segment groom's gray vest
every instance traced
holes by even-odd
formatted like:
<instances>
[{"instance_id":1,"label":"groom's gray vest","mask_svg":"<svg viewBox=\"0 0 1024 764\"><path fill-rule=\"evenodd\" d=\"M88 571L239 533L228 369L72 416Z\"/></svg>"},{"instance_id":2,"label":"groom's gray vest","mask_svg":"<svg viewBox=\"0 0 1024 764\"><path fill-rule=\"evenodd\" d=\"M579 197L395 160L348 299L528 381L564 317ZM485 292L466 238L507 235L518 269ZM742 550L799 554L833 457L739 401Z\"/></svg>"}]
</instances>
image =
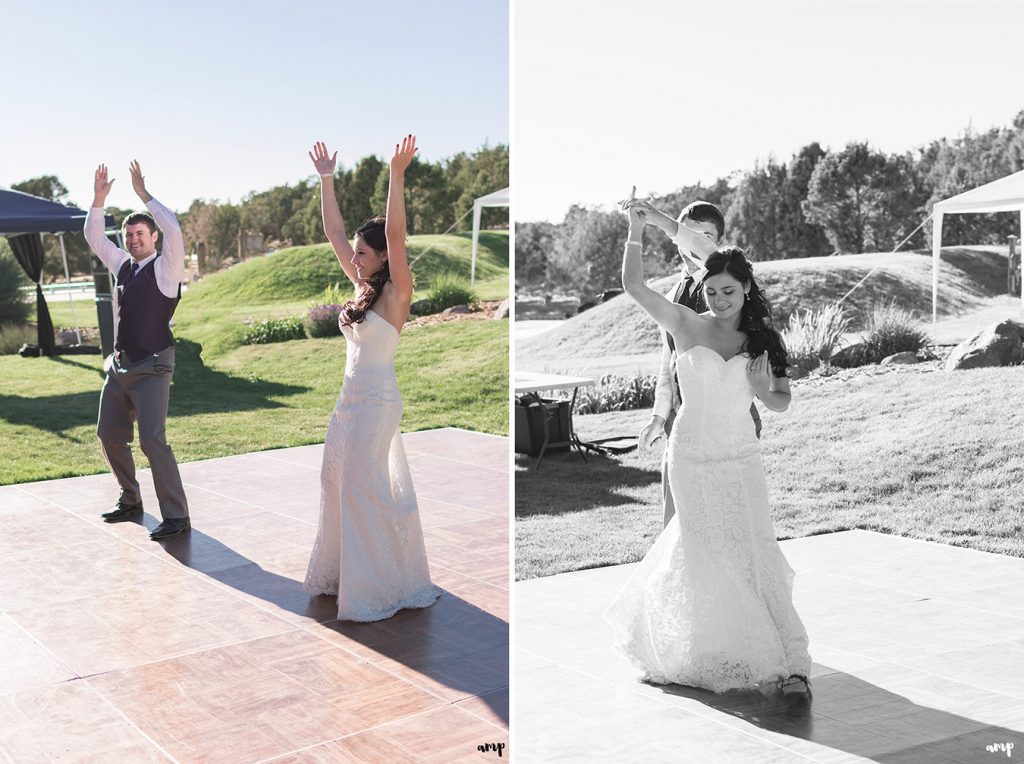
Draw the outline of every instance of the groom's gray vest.
<instances>
[{"instance_id":1,"label":"groom's gray vest","mask_svg":"<svg viewBox=\"0 0 1024 764\"><path fill-rule=\"evenodd\" d=\"M177 297L169 298L160 291L156 278L154 264L163 255L159 254L132 277L130 269L135 259L129 258L123 263L116 276L116 283L118 291L118 329L115 341L115 350L124 353L132 363L174 345L174 340L169 325L181 295L180 284Z\"/></svg>"}]
</instances>

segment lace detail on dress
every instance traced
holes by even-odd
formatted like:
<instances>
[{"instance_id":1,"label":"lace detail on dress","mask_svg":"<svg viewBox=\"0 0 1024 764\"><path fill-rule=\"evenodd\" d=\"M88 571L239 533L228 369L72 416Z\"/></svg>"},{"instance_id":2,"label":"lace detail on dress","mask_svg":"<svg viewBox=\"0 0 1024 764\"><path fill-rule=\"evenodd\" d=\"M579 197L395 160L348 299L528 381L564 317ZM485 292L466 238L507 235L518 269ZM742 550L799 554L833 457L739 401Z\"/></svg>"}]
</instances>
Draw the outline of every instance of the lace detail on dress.
<instances>
[{"instance_id":1,"label":"lace detail on dress","mask_svg":"<svg viewBox=\"0 0 1024 764\"><path fill-rule=\"evenodd\" d=\"M399 334L385 320L368 310L366 322L342 329L349 343L343 385L328 426L321 469L320 521L303 588L312 593L337 595L339 620L370 621L388 618L400 609L429 607L441 593L431 582L414 488L399 429L403 406L392 361Z\"/></svg>"},{"instance_id":2,"label":"lace detail on dress","mask_svg":"<svg viewBox=\"0 0 1024 764\"><path fill-rule=\"evenodd\" d=\"M669 481L677 512L605 613L620 647L651 682L685 684L715 691L766 686L795 673L809 675L811 662L806 631L792 603L793 573L777 542L768 510L767 484L749 409L753 393L746 378L745 358L724 360L714 351L698 346L678 355L677 364L684 404L672 429L668 447Z\"/></svg>"}]
</instances>

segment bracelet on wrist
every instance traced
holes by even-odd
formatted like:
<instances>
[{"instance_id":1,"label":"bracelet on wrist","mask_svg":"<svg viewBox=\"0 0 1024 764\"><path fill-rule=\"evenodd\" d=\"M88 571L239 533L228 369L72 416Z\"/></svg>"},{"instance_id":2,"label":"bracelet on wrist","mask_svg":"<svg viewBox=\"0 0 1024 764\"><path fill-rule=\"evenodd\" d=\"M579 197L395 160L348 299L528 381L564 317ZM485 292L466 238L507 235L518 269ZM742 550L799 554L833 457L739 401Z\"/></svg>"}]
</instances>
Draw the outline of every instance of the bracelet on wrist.
<instances>
[{"instance_id":1,"label":"bracelet on wrist","mask_svg":"<svg viewBox=\"0 0 1024 764\"><path fill-rule=\"evenodd\" d=\"M334 177L334 173L319 173L320 177L322 178L326 177L330 177L332 178Z\"/></svg>"}]
</instances>

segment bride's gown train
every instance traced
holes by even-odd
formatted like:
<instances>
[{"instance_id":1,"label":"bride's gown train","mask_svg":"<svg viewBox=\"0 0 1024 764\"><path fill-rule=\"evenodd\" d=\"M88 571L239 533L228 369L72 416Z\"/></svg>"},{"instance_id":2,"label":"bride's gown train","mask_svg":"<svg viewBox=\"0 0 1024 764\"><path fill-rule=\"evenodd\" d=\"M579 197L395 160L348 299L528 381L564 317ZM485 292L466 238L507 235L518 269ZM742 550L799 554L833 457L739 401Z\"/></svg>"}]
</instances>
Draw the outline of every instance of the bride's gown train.
<instances>
[{"instance_id":1,"label":"bride's gown train","mask_svg":"<svg viewBox=\"0 0 1024 764\"><path fill-rule=\"evenodd\" d=\"M321 470L321 497L319 525L304 584L306 592L337 595L339 620L374 621L388 618L403 608L426 608L438 598L440 591L431 583L414 488L399 429L403 405L392 363L400 334L386 319L369 309L363 322L341 327L347 341L346 367L341 391L328 425Z\"/></svg>"},{"instance_id":2,"label":"bride's gown train","mask_svg":"<svg viewBox=\"0 0 1024 764\"><path fill-rule=\"evenodd\" d=\"M792 674L811 675L807 633L792 603L793 573L778 544L769 513L767 487L759 446L749 414L753 391L747 378L745 353L727 360L710 348L698 345L678 355L676 369L684 401L668 441L669 482L677 511L605 613L619 646L653 683L692 685L717 692L767 686Z\"/></svg>"}]
</instances>

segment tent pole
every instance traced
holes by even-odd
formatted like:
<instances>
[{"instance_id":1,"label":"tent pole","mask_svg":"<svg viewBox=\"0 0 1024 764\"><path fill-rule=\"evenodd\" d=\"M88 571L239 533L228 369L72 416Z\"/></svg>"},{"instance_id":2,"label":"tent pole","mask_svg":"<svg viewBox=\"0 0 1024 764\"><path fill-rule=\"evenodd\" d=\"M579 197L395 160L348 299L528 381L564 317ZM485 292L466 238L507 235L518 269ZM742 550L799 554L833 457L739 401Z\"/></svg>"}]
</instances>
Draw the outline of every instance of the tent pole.
<instances>
[{"instance_id":1,"label":"tent pole","mask_svg":"<svg viewBox=\"0 0 1024 764\"><path fill-rule=\"evenodd\" d=\"M81 337L75 311L74 302L71 293L71 286L67 256L63 232L58 234L62 253L63 262L67 284L67 293L72 315L72 320L75 329L77 344L81 346Z\"/></svg>"},{"instance_id":2,"label":"tent pole","mask_svg":"<svg viewBox=\"0 0 1024 764\"><path fill-rule=\"evenodd\" d=\"M1020 216L1022 240L1018 259L1021 264L1021 308L1024 312L1024 207L1022 207L1020 211Z\"/></svg>"},{"instance_id":3,"label":"tent pole","mask_svg":"<svg viewBox=\"0 0 1024 764\"><path fill-rule=\"evenodd\" d=\"M936 328L937 316L938 276L940 251L941 249L941 232L942 214L936 215L933 224L932 249L932 325L933 336Z\"/></svg>"},{"instance_id":4,"label":"tent pole","mask_svg":"<svg viewBox=\"0 0 1024 764\"><path fill-rule=\"evenodd\" d=\"M481 218L481 206L478 201L475 201L473 211L472 253L471 266L471 286L475 284L475 268L477 256L479 235Z\"/></svg>"}]
</instances>

